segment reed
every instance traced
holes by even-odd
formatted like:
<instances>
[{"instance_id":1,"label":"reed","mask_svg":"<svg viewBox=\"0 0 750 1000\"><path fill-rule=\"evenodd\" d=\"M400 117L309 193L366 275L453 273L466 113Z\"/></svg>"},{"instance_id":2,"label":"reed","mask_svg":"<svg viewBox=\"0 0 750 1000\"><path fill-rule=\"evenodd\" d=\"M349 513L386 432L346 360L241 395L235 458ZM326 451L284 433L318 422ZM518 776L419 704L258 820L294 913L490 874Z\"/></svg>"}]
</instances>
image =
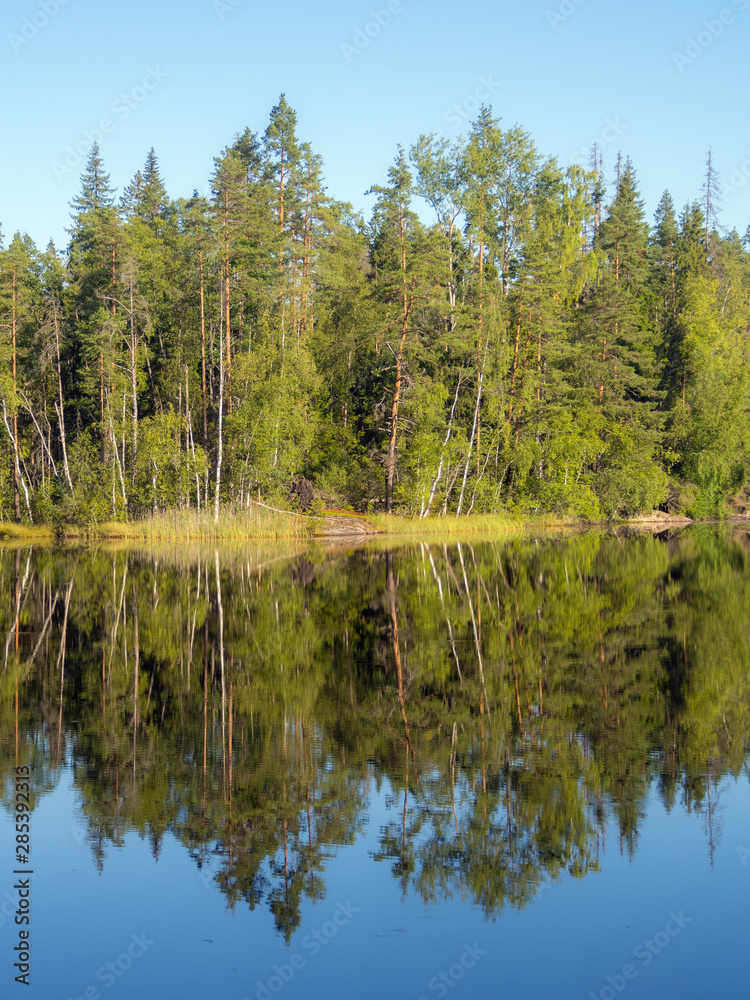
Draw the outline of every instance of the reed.
<instances>
[{"instance_id":1,"label":"reed","mask_svg":"<svg viewBox=\"0 0 750 1000\"><path fill-rule=\"evenodd\" d=\"M185 540L201 542L226 541L240 541L250 539L300 539L309 537L313 530L314 519L301 517L293 514L276 512L265 508L222 508L218 521L214 521L212 512L172 509L142 519L123 522L106 522L89 528L86 533L89 538L108 538L150 542Z\"/></svg>"},{"instance_id":2,"label":"reed","mask_svg":"<svg viewBox=\"0 0 750 1000\"><path fill-rule=\"evenodd\" d=\"M508 514L476 514L461 517L445 516L420 519L386 514L361 515L350 511L326 511L318 517L274 510L264 506L240 507L227 506L221 509L219 519L215 523L212 511L171 509L140 519L106 522L87 526L65 525L20 525L10 522L0 522L0 538L9 544L48 543L59 540L143 542L151 544L188 541L200 544L282 540L305 542L320 534L326 517L351 518L353 525L364 518L383 537L411 539L456 539L481 536L517 536L531 532L576 530L584 526L578 520L552 517L518 518Z\"/></svg>"},{"instance_id":3,"label":"reed","mask_svg":"<svg viewBox=\"0 0 750 1000\"><path fill-rule=\"evenodd\" d=\"M55 528L47 524L37 525L18 524L13 522L0 522L0 539L12 542L48 542L54 540L56 535Z\"/></svg>"},{"instance_id":4,"label":"reed","mask_svg":"<svg viewBox=\"0 0 750 1000\"><path fill-rule=\"evenodd\" d=\"M386 535L407 536L418 538L451 538L494 534L513 535L522 533L527 523L516 519L506 514L476 515L458 517L454 516L447 516L424 518L408 518L396 515L377 514L368 517L368 521L380 532Z\"/></svg>"}]
</instances>

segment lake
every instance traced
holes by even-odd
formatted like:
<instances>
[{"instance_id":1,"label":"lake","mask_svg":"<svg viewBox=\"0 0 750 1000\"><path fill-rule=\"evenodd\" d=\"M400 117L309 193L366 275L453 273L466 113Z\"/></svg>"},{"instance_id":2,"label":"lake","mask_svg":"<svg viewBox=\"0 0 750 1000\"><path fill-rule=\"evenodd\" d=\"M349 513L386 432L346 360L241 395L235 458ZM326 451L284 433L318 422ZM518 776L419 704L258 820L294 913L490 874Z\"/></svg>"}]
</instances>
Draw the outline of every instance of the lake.
<instances>
[{"instance_id":1,"label":"lake","mask_svg":"<svg viewBox=\"0 0 750 1000\"><path fill-rule=\"evenodd\" d=\"M436 544L372 542L365 547L0 548L0 768L0 973L3 997L76 998L404 998L524 997L557 1000L744 997L750 858L749 736L750 732L750 536L745 525L695 526L666 535L609 532Z\"/></svg>"}]
</instances>

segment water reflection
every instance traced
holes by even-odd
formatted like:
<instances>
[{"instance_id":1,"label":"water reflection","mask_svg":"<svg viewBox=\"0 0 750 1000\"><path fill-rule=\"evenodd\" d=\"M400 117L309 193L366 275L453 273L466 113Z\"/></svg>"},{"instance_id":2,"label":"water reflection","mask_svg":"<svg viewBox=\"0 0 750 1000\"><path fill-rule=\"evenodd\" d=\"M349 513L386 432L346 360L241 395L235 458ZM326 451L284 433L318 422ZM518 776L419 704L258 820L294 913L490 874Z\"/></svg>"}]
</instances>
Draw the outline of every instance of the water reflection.
<instances>
[{"instance_id":1,"label":"water reflection","mask_svg":"<svg viewBox=\"0 0 750 1000\"><path fill-rule=\"evenodd\" d=\"M13 768L31 763L34 806L57 783L62 766L72 767L85 837L98 867L131 830L146 838L157 858L166 832L173 833L232 906L268 907L287 941L299 923L302 900L325 897L327 865L338 845L353 843L366 822L371 789L388 790L388 811L373 858L402 888L430 901L460 893L494 916L506 903L519 908L564 871L579 877L600 869L607 839L634 857L650 791L655 785L665 806L702 813L709 862L721 837L720 779L743 771L748 743L748 535L696 528L673 539L590 534L568 539L371 548L348 552L25 550L0 551L0 637L4 637L0 706L0 744L4 808L13 810Z\"/></svg>"}]
</instances>

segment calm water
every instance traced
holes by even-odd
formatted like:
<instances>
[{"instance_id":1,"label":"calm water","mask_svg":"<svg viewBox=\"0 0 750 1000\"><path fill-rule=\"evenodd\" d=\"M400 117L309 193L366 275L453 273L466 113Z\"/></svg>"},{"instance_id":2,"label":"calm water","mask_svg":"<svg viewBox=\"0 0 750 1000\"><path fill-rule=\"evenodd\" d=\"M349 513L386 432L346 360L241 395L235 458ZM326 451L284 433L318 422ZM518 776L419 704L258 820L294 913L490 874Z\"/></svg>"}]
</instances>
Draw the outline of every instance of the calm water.
<instances>
[{"instance_id":1,"label":"calm water","mask_svg":"<svg viewBox=\"0 0 750 1000\"><path fill-rule=\"evenodd\" d=\"M745 997L750 859L748 752L750 725L750 540L743 529L695 527L673 538L590 536L354 550L0 550L0 765L3 779L0 823L0 995L41 998L365 998L520 997L545 1000ZM31 838L28 862L16 853L16 769L28 770ZM16 983L18 945L30 949L30 987Z\"/></svg>"}]
</instances>

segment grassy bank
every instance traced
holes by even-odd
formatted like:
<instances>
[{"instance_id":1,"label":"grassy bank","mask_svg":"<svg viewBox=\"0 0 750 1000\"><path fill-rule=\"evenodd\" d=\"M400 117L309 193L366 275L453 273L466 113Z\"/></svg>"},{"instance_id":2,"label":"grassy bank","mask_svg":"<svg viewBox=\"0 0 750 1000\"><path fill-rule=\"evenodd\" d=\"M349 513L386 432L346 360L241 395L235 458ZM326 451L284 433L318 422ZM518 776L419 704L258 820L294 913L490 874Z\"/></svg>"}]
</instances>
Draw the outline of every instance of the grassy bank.
<instances>
[{"instance_id":1,"label":"grassy bank","mask_svg":"<svg viewBox=\"0 0 750 1000\"><path fill-rule=\"evenodd\" d=\"M54 540L56 536L55 528L49 525L32 525L18 524L11 522L0 522L0 540L12 542L18 541L31 543L38 542L49 542Z\"/></svg>"},{"instance_id":2,"label":"grassy bank","mask_svg":"<svg viewBox=\"0 0 750 1000\"><path fill-rule=\"evenodd\" d=\"M363 516L341 511L327 512L319 518L281 513L258 507L247 510L222 510L217 524L211 513L199 514L194 511L168 511L139 521L103 523L87 530L87 537L157 542L181 539L201 542L280 539L303 540L319 533L324 526L326 513L339 518L351 518L353 523L363 521L385 536L436 538L464 537L468 535L517 533L524 530L525 524L506 515L475 515L458 518L451 516L419 520L396 515Z\"/></svg>"},{"instance_id":3,"label":"grassy bank","mask_svg":"<svg viewBox=\"0 0 750 1000\"><path fill-rule=\"evenodd\" d=\"M168 510L139 520L104 522L90 525L32 526L7 523L0 524L0 538L21 542L50 541L57 539L89 541L108 539L130 541L157 542L187 540L199 542L236 541L251 539L307 539L314 529L314 519L257 507L246 509L222 509L217 524L211 511L199 512L192 510Z\"/></svg>"},{"instance_id":4,"label":"grassy bank","mask_svg":"<svg viewBox=\"0 0 750 1000\"><path fill-rule=\"evenodd\" d=\"M531 532L576 530L586 526L576 519L549 516L520 519L507 514L476 514L461 517L449 516L420 519L396 515L377 514L364 516L344 511L327 511L319 517L306 516L255 506L250 508L223 508L216 524L211 511L170 510L138 520L103 523L85 526L66 525L56 528L50 525L31 526L0 522L0 539L22 544L47 543L57 540L142 542L148 544L170 542L221 543L246 542L250 540L304 542L324 532L326 515L339 519L351 518L352 524L363 521L382 536L409 539L455 539L484 536L510 536Z\"/></svg>"},{"instance_id":5,"label":"grassy bank","mask_svg":"<svg viewBox=\"0 0 750 1000\"><path fill-rule=\"evenodd\" d=\"M469 536L518 534L526 531L554 528L561 529L580 525L575 519L550 516L523 519L515 518L508 514L475 514L467 516L446 516L423 518L408 518L397 515L373 515L366 519L382 534L397 536L408 536L416 538L460 538Z\"/></svg>"},{"instance_id":6,"label":"grassy bank","mask_svg":"<svg viewBox=\"0 0 750 1000\"><path fill-rule=\"evenodd\" d=\"M212 511L203 512L175 510L163 512L137 521L104 523L89 530L89 537L130 539L151 542L183 539L203 542L208 541L228 541L250 539L300 539L310 537L314 520L292 514L282 513L265 508L253 507L248 509L224 509L220 512L219 521L215 523Z\"/></svg>"}]
</instances>

